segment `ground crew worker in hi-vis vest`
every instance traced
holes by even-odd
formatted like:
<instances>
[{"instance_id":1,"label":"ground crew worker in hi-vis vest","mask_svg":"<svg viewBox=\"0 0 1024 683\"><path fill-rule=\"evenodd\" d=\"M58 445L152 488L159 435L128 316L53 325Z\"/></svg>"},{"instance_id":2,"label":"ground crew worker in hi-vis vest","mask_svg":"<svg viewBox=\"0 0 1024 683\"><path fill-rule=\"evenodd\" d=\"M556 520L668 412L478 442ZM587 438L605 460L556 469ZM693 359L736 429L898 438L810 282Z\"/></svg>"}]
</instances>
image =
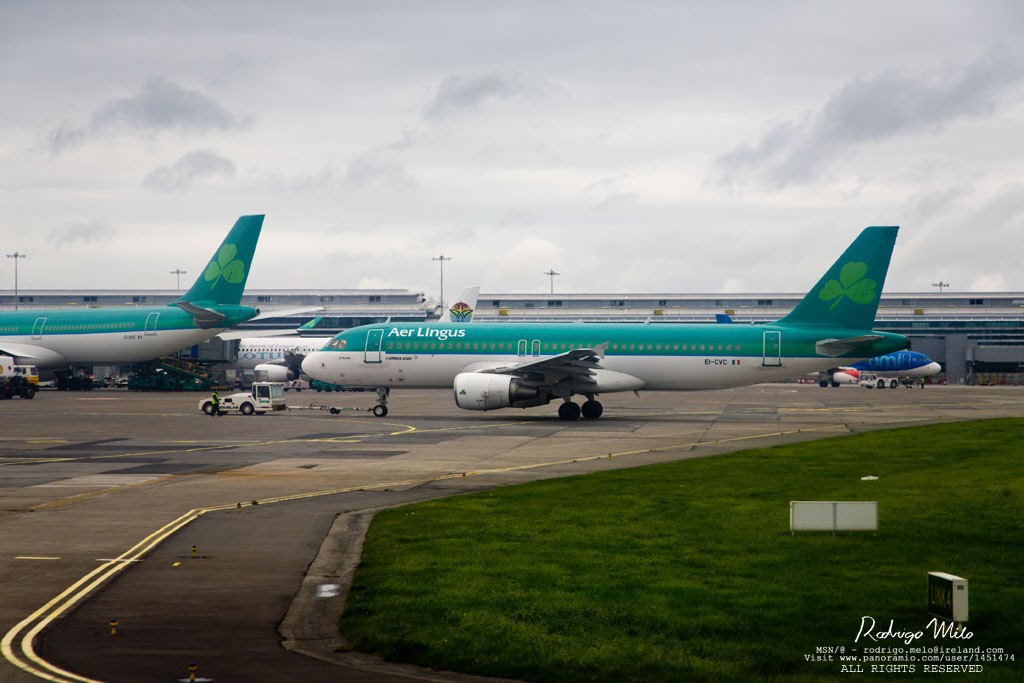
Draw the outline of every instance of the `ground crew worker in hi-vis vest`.
<instances>
[{"instance_id":1,"label":"ground crew worker in hi-vis vest","mask_svg":"<svg viewBox=\"0 0 1024 683\"><path fill-rule=\"evenodd\" d=\"M218 416L221 414L220 407L220 398L216 390L211 397L211 409L210 416Z\"/></svg>"}]
</instances>

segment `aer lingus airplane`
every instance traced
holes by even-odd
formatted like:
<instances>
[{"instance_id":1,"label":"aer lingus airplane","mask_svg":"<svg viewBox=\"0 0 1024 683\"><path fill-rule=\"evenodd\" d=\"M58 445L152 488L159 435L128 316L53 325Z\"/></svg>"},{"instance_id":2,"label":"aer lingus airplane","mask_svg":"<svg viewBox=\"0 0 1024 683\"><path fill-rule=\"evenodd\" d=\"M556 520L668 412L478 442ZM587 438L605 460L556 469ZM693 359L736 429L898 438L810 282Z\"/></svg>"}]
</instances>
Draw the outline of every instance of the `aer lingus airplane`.
<instances>
[{"instance_id":1,"label":"aer lingus airplane","mask_svg":"<svg viewBox=\"0 0 1024 683\"><path fill-rule=\"evenodd\" d=\"M77 310L27 310L0 313L0 355L14 356L19 364L34 365L43 370L62 371L70 365L110 365L151 360L211 338L226 329L255 317L259 310L240 303L264 217L260 215L240 217L191 288L178 300L165 306L145 307L118 307Z\"/></svg>"},{"instance_id":2,"label":"aer lingus airplane","mask_svg":"<svg viewBox=\"0 0 1024 683\"><path fill-rule=\"evenodd\" d=\"M258 377L271 381L284 382L298 379L301 373L301 363L307 355L321 349L333 337L325 336L314 337L284 336L276 337L241 337L238 352L238 359L235 368L239 370L253 370ZM438 322L443 323L455 322L462 323L471 323L473 311L476 307L480 287L475 285L464 288L455 299L455 303L441 315ZM312 328L311 322L295 330L297 333Z\"/></svg>"},{"instance_id":3,"label":"aer lingus airplane","mask_svg":"<svg viewBox=\"0 0 1024 683\"><path fill-rule=\"evenodd\" d=\"M871 330L898 229L894 227L867 227L794 309L782 319L765 325L625 324L554 323L457 325L385 324L356 327L338 335L320 351L307 356L301 367L308 376L335 384L378 388L379 402L373 413L387 415L386 399L389 387L453 387L456 406L469 410L540 406L561 398L558 414L564 420L601 417L603 406L594 398L601 393L646 390L686 390L728 388L793 377L851 362L909 347L905 336ZM582 407L571 399L575 394L587 398Z\"/></svg>"}]
</instances>

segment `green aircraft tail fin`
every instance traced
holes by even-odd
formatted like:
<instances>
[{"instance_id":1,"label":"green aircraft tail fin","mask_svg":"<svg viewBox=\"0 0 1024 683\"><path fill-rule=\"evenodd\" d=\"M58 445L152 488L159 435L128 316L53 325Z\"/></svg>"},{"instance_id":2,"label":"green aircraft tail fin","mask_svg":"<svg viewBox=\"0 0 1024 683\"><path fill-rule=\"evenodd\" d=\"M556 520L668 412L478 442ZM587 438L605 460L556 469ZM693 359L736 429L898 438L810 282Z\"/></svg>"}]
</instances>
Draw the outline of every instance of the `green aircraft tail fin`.
<instances>
[{"instance_id":1,"label":"green aircraft tail fin","mask_svg":"<svg viewBox=\"0 0 1024 683\"><path fill-rule=\"evenodd\" d=\"M234 226L190 289L177 301L182 302L194 302L199 301L225 305L236 305L240 303L265 215L250 215L239 217Z\"/></svg>"},{"instance_id":2,"label":"green aircraft tail fin","mask_svg":"<svg viewBox=\"0 0 1024 683\"><path fill-rule=\"evenodd\" d=\"M899 226L874 226L865 228L856 239L810 291L790 313L777 322L781 324L814 325L855 329L872 329Z\"/></svg>"}]
</instances>

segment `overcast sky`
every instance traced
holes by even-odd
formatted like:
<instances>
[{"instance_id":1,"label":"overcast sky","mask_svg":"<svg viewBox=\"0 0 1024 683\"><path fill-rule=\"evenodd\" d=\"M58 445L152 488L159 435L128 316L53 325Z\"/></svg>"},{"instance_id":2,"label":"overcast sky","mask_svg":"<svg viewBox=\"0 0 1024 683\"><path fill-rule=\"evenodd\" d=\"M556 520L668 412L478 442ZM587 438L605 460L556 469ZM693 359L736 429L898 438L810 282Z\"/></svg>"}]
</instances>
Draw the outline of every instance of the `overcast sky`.
<instances>
[{"instance_id":1,"label":"overcast sky","mask_svg":"<svg viewBox=\"0 0 1024 683\"><path fill-rule=\"evenodd\" d=\"M643 2L302 2L61 2L0 0L0 230L4 251L28 253L18 266L21 288L173 288L172 268L186 268L189 284L240 213L268 214L248 286L255 288L398 287L438 294L438 264L430 258L444 252L446 292L477 283L487 292L546 292L553 267L557 292L797 292L807 290L864 226L897 224L902 227L885 291L933 291L940 278L957 291L1024 291L1024 3L1009 2ZM0 289L13 289L13 258L0 261Z\"/></svg>"}]
</instances>

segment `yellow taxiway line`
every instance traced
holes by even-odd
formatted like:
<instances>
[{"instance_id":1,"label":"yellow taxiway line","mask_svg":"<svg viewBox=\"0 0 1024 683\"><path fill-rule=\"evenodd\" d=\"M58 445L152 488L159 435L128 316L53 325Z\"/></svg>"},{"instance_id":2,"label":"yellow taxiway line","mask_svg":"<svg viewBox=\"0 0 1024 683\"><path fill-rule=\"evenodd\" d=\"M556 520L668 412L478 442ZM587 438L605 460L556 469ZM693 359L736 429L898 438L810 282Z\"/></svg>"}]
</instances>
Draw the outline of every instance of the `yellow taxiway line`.
<instances>
[{"instance_id":1,"label":"yellow taxiway line","mask_svg":"<svg viewBox=\"0 0 1024 683\"><path fill-rule=\"evenodd\" d=\"M548 461L507 467L461 472L390 482L323 490L257 500L247 503L235 503L192 509L147 536L116 558L108 560L81 578L9 630L0 641L0 655L21 670L53 683L103 683L96 680L67 671L43 659L34 649L35 640L44 629L102 585L142 558L167 538L206 513L248 507L254 504L273 504L358 491L415 486L446 480L535 469L567 464L686 449L803 433L839 430L848 431L850 426L845 423L818 427L776 431L724 439L688 442L659 447ZM408 428L390 434L397 435L413 432L450 431L445 428L434 430L418 430L414 427L401 425ZM894 420L873 424L896 424L918 422L925 418ZM300 439L269 442L264 443L284 443Z\"/></svg>"}]
</instances>

